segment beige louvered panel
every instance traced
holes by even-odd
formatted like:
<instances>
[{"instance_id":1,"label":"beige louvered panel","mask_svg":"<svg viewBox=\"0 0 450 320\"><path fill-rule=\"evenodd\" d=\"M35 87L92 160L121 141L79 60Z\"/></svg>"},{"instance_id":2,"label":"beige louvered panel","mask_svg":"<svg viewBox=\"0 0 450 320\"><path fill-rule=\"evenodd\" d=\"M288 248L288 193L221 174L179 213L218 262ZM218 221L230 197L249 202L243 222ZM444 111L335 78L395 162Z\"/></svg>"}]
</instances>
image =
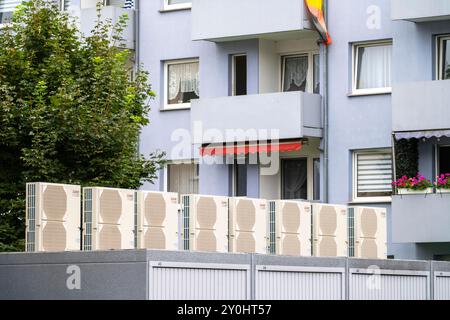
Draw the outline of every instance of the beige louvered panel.
<instances>
[{"instance_id":1,"label":"beige louvered panel","mask_svg":"<svg viewBox=\"0 0 450 320\"><path fill-rule=\"evenodd\" d=\"M364 209L363 209L360 217L361 221L361 227L362 237L371 238L375 238L377 234L378 224L378 218L375 209L370 209L366 208Z\"/></svg>"},{"instance_id":2,"label":"beige louvered panel","mask_svg":"<svg viewBox=\"0 0 450 320\"><path fill-rule=\"evenodd\" d=\"M338 247L336 242L336 238L332 237L323 236L321 240L319 242L319 248L320 256L323 257L333 257L338 256Z\"/></svg>"},{"instance_id":3,"label":"beige louvered panel","mask_svg":"<svg viewBox=\"0 0 450 320\"><path fill-rule=\"evenodd\" d=\"M149 193L145 200L145 214L146 224L144 221L144 224L155 227L158 226L163 226L166 218L166 202L162 194L154 193Z\"/></svg>"},{"instance_id":4,"label":"beige louvered panel","mask_svg":"<svg viewBox=\"0 0 450 320\"><path fill-rule=\"evenodd\" d=\"M336 234L337 224L337 213L335 208L331 206L329 206L323 205L319 213L320 217L320 230L322 235L330 236L334 236Z\"/></svg>"},{"instance_id":5,"label":"beige louvered panel","mask_svg":"<svg viewBox=\"0 0 450 320\"><path fill-rule=\"evenodd\" d=\"M67 237L67 233L63 222L57 222L49 221L44 224L42 232L42 243L43 251L50 252L57 252L66 250Z\"/></svg>"},{"instance_id":6,"label":"beige louvered panel","mask_svg":"<svg viewBox=\"0 0 450 320\"><path fill-rule=\"evenodd\" d=\"M105 225L101 225L98 235L98 249L101 250L122 249L122 236L118 225L107 225L103 224Z\"/></svg>"},{"instance_id":7,"label":"beige louvered panel","mask_svg":"<svg viewBox=\"0 0 450 320\"><path fill-rule=\"evenodd\" d=\"M378 247L375 239L363 239L361 240L360 249L360 257L358 258L369 259L375 259L379 258L379 249Z\"/></svg>"},{"instance_id":8,"label":"beige louvered panel","mask_svg":"<svg viewBox=\"0 0 450 320\"><path fill-rule=\"evenodd\" d=\"M211 230L201 230L197 233L196 244L196 249L197 251L208 252L215 252L218 250L217 245L217 239L215 235L215 232Z\"/></svg>"},{"instance_id":9,"label":"beige louvered panel","mask_svg":"<svg viewBox=\"0 0 450 320\"><path fill-rule=\"evenodd\" d=\"M256 217L255 216L256 212L254 204L251 200L246 200L240 199L236 207L236 217L238 230L243 231L253 231L255 224Z\"/></svg>"},{"instance_id":10,"label":"beige louvered panel","mask_svg":"<svg viewBox=\"0 0 450 320\"><path fill-rule=\"evenodd\" d=\"M67 208L67 196L63 186L48 185L45 189L43 196L43 207L45 215L45 219L49 220L60 221L64 221L65 216Z\"/></svg>"},{"instance_id":11,"label":"beige louvered panel","mask_svg":"<svg viewBox=\"0 0 450 320\"><path fill-rule=\"evenodd\" d=\"M103 223L112 224L118 224L119 220L122 213L122 199L118 190L114 190L104 189L100 197L100 216Z\"/></svg>"},{"instance_id":12,"label":"beige louvered panel","mask_svg":"<svg viewBox=\"0 0 450 320\"><path fill-rule=\"evenodd\" d=\"M197 203L196 213L197 223L197 227L201 229L214 229L217 219L217 206L214 198L208 197L200 197Z\"/></svg>"},{"instance_id":13,"label":"beige louvered panel","mask_svg":"<svg viewBox=\"0 0 450 320\"><path fill-rule=\"evenodd\" d=\"M300 212L299 205L294 203L286 203L283 208L282 212L283 222L284 231L288 233L298 233L300 226Z\"/></svg>"},{"instance_id":14,"label":"beige louvered panel","mask_svg":"<svg viewBox=\"0 0 450 320\"><path fill-rule=\"evenodd\" d=\"M144 247L148 249L155 249L164 250L167 248L166 243L166 236L162 228L158 227L155 228L149 227L146 231L144 235Z\"/></svg>"},{"instance_id":15,"label":"beige louvered panel","mask_svg":"<svg viewBox=\"0 0 450 320\"><path fill-rule=\"evenodd\" d=\"M283 255L294 256L301 256L302 254L301 249L301 245L300 240L298 235L294 234L287 234L283 237L282 242L282 249Z\"/></svg>"},{"instance_id":16,"label":"beige louvered panel","mask_svg":"<svg viewBox=\"0 0 450 320\"><path fill-rule=\"evenodd\" d=\"M254 253L256 249L256 243L253 232L245 232L241 231L237 233L236 238L236 248L237 252L244 253Z\"/></svg>"}]
</instances>

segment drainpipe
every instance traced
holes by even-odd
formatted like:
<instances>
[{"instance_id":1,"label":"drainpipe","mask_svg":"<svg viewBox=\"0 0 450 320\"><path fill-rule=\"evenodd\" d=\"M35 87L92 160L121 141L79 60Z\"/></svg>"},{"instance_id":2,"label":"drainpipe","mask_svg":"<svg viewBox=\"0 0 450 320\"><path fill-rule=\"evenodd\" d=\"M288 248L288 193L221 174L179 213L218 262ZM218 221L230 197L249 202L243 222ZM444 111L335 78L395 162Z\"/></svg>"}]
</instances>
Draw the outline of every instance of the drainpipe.
<instances>
[{"instance_id":1,"label":"drainpipe","mask_svg":"<svg viewBox=\"0 0 450 320\"><path fill-rule=\"evenodd\" d=\"M322 67L322 71L323 89L322 96L323 124L323 164L323 202L328 204L329 200L329 115L328 92L328 47L322 43L323 50ZM328 21L328 0L324 0L324 13L325 21Z\"/></svg>"},{"instance_id":2,"label":"drainpipe","mask_svg":"<svg viewBox=\"0 0 450 320\"><path fill-rule=\"evenodd\" d=\"M139 69L140 63L140 38L139 40L140 34L140 0L135 0L134 3L135 17L134 21L135 21L134 29L135 49L135 65L134 67L135 75ZM139 156L140 154L140 149L141 135L139 134L137 149L137 152Z\"/></svg>"}]
</instances>

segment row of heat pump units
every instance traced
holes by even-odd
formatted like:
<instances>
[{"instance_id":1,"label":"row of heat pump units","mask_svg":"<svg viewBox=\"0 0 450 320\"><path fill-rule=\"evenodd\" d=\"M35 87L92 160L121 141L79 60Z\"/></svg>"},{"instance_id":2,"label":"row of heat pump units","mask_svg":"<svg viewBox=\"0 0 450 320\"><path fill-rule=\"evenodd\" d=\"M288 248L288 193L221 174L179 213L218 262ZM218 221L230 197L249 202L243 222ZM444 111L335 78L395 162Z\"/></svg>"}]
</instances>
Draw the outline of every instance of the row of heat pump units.
<instances>
[{"instance_id":1,"label":"row of heat pump units","mask_svg":"<svg viewBox=\"0 0 450 320\"><path fill-rule=\"evenodd\" d=\"M253 199L195 195L182 195L179 200L178 193L166 193L95 187L83 188L82 200L80 186L43 183L28 183L26 193L26 250L30 252L39 251L47 252L85 250L114 250L135 249L186 250L208 252L256 253L295 256L337 257L342 256L376 259L386 259L386 210L378 208L340 206L296 201Z\"/></svg>"}]
</instances>

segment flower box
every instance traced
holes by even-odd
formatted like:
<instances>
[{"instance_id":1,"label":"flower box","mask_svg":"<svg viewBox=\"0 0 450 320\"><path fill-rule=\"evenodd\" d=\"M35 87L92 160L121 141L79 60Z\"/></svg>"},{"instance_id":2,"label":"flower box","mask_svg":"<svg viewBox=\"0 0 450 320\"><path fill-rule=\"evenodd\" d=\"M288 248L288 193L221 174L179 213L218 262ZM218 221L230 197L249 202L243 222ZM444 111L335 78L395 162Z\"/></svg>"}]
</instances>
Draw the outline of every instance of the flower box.
<instances>
[{"instance_id":1,"label":"flower box","mask_svg":"<svg viewBox=\"0 0 450 320\"><path fill-rule=\"evenodd\" d=\"M398 188L398 193L401 195L409 195L426 194L432 194L433 192L433 188L429 188L422 190L415 190L404 188Z\"/></svg>"},{"instance_id":2,"label":"flower box","mask_svg":"<svg viewBox=\"0 0 450 320\"><path fill-rule=\"evenodd\" d=\"M450 189L437 189L437 191L438 195L440 193L446 194L450 194Z\"/></svg>"}]
</instances>

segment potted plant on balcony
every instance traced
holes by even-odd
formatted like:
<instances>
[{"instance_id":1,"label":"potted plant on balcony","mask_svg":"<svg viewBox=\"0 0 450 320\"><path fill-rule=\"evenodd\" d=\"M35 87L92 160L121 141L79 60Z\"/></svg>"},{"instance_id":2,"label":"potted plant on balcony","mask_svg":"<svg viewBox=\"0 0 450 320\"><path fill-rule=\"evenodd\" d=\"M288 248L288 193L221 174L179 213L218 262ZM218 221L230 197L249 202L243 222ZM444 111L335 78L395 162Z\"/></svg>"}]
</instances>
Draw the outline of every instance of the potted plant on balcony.
<instances>
[{"instance_id":1,"label":"potted plant on balcony","mask_svg":"<svg viewBox=\"0 0 450 320\"><path fill-rule=\"evenodd\" d=\"M445 173L447 174L442 174L438 176L436 181L435 184L437 191L441 193L450 193L450 173Z\"/></svg>"},{"instance_id":2,"label":"potted plant on balcony","mask_svg":"<svg viewBox=\"0 0 450 320\"><path fill-rule=\"evenodd\" d=\"M393 186L397 187L398 193L403 195L414 194L422 194L433 193L433 183L429 180L419 173L416 177L409 178L411 177L404 176L393 182Z\"/></svg>"}]
</instances>

